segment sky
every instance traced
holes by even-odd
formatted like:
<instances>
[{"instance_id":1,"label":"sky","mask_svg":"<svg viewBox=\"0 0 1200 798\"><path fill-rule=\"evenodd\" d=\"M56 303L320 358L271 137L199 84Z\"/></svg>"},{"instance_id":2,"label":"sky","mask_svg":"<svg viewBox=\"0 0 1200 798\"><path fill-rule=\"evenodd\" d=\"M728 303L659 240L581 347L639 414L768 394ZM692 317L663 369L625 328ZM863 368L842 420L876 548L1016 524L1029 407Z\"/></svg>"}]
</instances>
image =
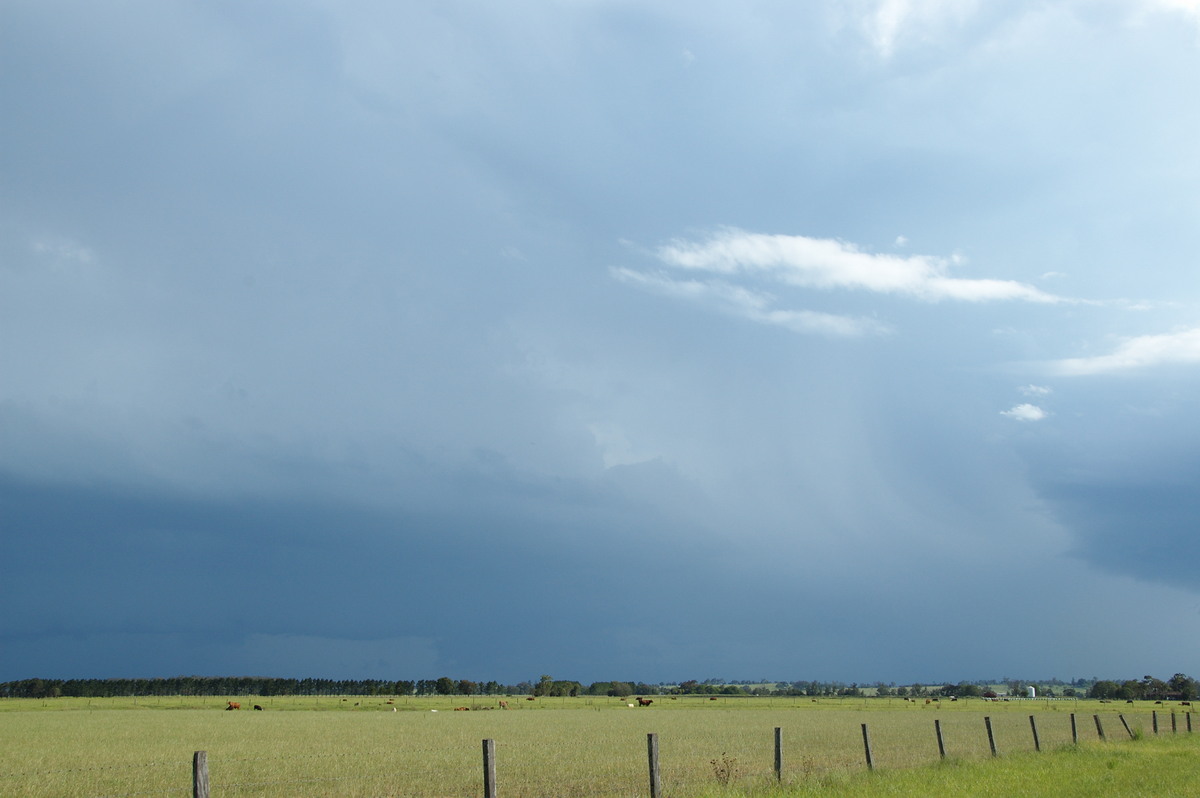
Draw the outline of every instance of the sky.
<instances>
[{"instance_id":1,"label":"sky","mask_svg":"<svg viewBox=\"0 0 1200 798\"><path fill-rule=\"evenodd\" d=\"M1194 0L691 2L600 0L276 2L6 0L0 17L0 679L193 675L500 680L818 679L859 683L1200 675L1200 267L1200 4Z\"/></svg>"}]
</instances>

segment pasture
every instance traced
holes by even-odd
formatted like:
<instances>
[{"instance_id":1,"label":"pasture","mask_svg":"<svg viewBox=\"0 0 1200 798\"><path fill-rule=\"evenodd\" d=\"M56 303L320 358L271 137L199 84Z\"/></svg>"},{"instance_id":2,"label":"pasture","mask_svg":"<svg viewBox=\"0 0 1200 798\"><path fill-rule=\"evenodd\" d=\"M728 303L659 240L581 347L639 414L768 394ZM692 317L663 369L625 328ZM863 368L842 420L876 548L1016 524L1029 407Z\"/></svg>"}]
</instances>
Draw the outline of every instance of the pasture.
<instances>
[{"instance_id":1,"label":"pasture","mask_svg":"<svg viewBox=\"0 0 1200 798\"><path fill-rule=\"evenodd\" d=\"M986 762L992 758L983 718L989 716L1000 758L1032 754L1034 745L1029 716L1035 716L1042 752L1070 747L1072 712L1084 747L1127 748L1129 737L1117 714L1121 713L1137 735L1152 737L1152 711L1157 710L1161 737L1170 736L1172 710L1181 742L1187 735L1185 708L1076 701L987 702L979 699L927 704L899 699L845 699L657 697L649 707L627 706L634 699L509 697L509 711L489 697L233 697L244 709L223 712L228 699L211 697L0 699L0 794L7 796L190 795L192 753L207 751L213 795L428 796L476 796L482 794L481 740L495 739L499 793L504 796L648 796L647 733L658 734L664 794L679 798L711 794L771 792L775 787L775 728L782 728L782 784L801 790L858 778L866 771L861 724L868 724L876 774L939 763L934 721L939 719L949 760L960 763ZM1109 743L1100 744L1092 715L1099 715Z\"/></svg>"}]
</instances>

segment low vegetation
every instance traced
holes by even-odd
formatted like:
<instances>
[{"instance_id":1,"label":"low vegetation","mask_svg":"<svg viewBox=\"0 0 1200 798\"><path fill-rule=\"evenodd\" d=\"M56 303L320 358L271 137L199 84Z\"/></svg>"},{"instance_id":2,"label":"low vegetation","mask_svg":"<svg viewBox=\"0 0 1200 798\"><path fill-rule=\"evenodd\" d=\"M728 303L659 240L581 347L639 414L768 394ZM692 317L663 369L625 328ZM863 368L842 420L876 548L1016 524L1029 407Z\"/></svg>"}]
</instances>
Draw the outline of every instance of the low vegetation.
<instances>
[{"instance_id":1,"label":"low vegetation","mask_svg":"<svg viewBox=\"0 0 1200 798\"><path fill-rule=\"evenodd\" d=\"M481 739L496 740L498 782L503 796L647 795L646 734L659 735L663 788L672 797L821 795L1033 794L1030 784L1055 784L1053 795L1076 795L1055 779L1092 784L1090 793L1121 794L1128 773L1175 767L1181 756L1196 756L1199 737L1187 734L1188 707L1053 700L996 702L979 699L912 701L899 698L807 698L663 697L648 708L610 697L511 697L507 711L492 697L279 697L235 696L223 699L201 697L0 699L0 794L7 796L82 796L184 793L190 785L192 752L207 751L214 795L475 796L482 790ZM774 728L782 728L784 763L781 783L774 773ZM876 770L866 771L861 729L869 726ZM1145 782L1166 785L1153 794L1171 795L1180 778L1168 772ZM990 716L1000 757L992 758L982 718ZM949 759L939 760L933 719L939 719ZM1034 753L1029 715L1035 715L1043 754ZM1099 715L1108 740L1100 742L1092 716ZM1082 744L1072 745L1071 714ZM242 704L240 711L224 711L228 699ZM1152 733L1157 710L1160 734Z\"/></svg>"}]
</instances>

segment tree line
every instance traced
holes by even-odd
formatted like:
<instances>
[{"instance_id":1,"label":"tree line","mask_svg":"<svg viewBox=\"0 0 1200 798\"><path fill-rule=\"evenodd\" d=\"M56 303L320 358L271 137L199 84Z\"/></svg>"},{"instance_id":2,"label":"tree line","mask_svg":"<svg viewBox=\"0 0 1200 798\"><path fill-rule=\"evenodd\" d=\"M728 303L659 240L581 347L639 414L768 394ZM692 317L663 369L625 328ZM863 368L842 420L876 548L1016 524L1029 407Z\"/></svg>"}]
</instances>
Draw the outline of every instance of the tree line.
<instances>
[{"instance_id":1,"label":"tree line","mask_svg":"<svg viewBox=\"0 0 1200 798\"><path fill-rule=\"evenodd\" d=\"M340 680L308 678L182 676L144 679L28 679L0 683L0 698L259 695L264 696L405 695L527 695L551 697L659 695L861 697L997 697L991 683L962 681L956 684L900 686L879 682L869 685L831 681L759 682L728 683L718 679L687 680L674 684L651 684L635 681L602 681L589 684L542 675L538 680L506 684L447 678L412 680ZM1200 682L1179 672L1166 681L1148 675L1139 680L1079 680L1066 684L1053 679L1048 682L1003 681L1009 695L1023 695L1026 686L1035 686L1040 697L1086 697L1105 700L1194 700L1200 697Z\"/></svg>"}]
</instances>

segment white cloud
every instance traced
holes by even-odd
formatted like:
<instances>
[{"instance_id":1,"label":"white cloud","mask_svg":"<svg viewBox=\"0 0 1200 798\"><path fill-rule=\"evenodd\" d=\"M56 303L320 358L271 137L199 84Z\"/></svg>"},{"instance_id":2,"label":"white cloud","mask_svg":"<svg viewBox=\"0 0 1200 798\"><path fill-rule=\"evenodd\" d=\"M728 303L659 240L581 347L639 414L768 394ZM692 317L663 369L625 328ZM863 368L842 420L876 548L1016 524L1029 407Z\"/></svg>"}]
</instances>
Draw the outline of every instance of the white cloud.
<instances>
[{"instance_id":1,"label":"white cloud","mask_svg":"<svg viewBox=\"0 0 1200 798\"><path fill-rule=\"evenodd\" d=\"M1005 411L1001 411L1001 415L1006 416L1018 421L1027 422L1040 421L1047 417L1047 412L1034 404L1024 403Z\"/></svg>"},{"instance_id":2,"label":"white cloud","mask_svg":"<svg viewBox=\"0 0 1200 798\"><path fill-rule=\"evenodd\" d=\"M1062 375L1075 376L1101 374L1170 364L1191 363L1200 363L1200 327L1174 333L1133 337L1122 342L1113 353L1094 357L1062 359L1054 364L1054 371Z\"/></svg>"},{"instance_id":3,"label":"white cloud","mask_svg":"<svg viewBox=\"0 0 1200 798\"><path fill-rule=\"evenodd\" d=\"M1200 22L1200 0L1150 0L1150 4L1155 7L1181 12L1189 15Z\"/></svg>"},{"instance_id":4,"label":"white cloud","mask_svg":"<svg viewBox=\"0 0 1200 798\"><path fill-rule=\"evenodd\" d=\"M611 271L617 279L650 291L707 305L725 313L759 323L783 327L795 332L821 334L840 337L853 337L888 333L891 329L887 325L872 319L839 315L813 311L775 309L771 307L774 297L765 293L730 284L724 281L678 280L662 274L648 274L624 268L616 268Z\"/></svg>"},{"instance_id":5,"label":"white cloud","mask_svg":"<svg viewBox=\"0 0 1200 798\"><path fill-rule=\"evenodd\" d=\"M848 242L802 236L756 234L736 229L725 229L704 241L697 242L678 240L657 250L658 258L674 267L727 275L742 273L765 273L787 284L827 289L843 288L912 296L929 301L954 300L975 302L1005 300L1018 300L1043 303L1064 301L1029 285L1009 280L956 278L947 275L948 266L957 264L957 260L923 255L902 256L864 252Z\"/></svg>"},{"instance_id":6,"label":"white cloud","mask_svg":"<svg viewBox=\"0 0 1200 798\"><path fill-rule=\"evenodd\" d=\"M872 9L862 16L861 23L865 34L880 57L886 59L892 56L902 40L927 41L948 22L961 22L974 11L975 3L968 0L877 0Z\"/></svg>"},{"instance_id":7,"label":"white cloud","mask_svg":"<svg viewBox=\"0 0 1200 798\"><path fill-rule=\"evenodd\" d=\"M1052 389L1047 387L1029 384L1031 385L1023 386L1019 389L1022 394L1028 396L1045 396L1052 393Z\"/></svg>"}]
</instances>

